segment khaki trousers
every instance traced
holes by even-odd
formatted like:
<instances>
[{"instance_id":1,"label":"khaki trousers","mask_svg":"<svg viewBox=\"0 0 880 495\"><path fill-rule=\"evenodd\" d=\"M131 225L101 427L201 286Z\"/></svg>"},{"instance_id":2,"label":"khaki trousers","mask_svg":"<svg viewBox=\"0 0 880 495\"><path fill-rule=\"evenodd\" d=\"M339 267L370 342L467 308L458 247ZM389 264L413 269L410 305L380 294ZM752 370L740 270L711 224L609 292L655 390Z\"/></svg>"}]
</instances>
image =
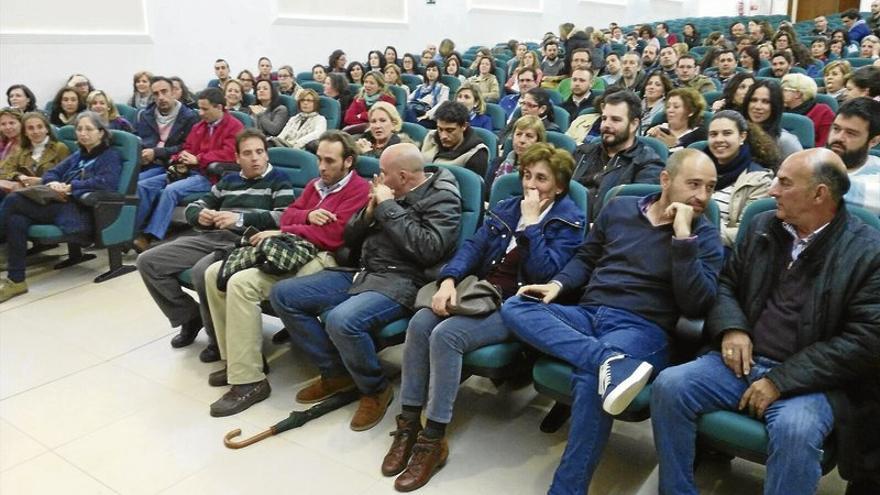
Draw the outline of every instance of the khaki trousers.
<instances>
[{"instance_id":1,"label":"khaki trousers","mask_svg":"<svg viewBox=\"0 0 880 495\"><path fill-rule=\"evenodd\" d=\"M264 379L262 359L262 314L260 306L261 301L268 300L271 289L277 282L291 277L309 275L337 265L331 253L321 251L317 256L295 273L280 275L271 275L252 267L234 274L229 280L226 293L217 288L217 278L222 262L215 262L208 267L205 273L205 289L221 356L226 361L228 384L245 384L258 382Z\"/></svg>"}]
</instances>

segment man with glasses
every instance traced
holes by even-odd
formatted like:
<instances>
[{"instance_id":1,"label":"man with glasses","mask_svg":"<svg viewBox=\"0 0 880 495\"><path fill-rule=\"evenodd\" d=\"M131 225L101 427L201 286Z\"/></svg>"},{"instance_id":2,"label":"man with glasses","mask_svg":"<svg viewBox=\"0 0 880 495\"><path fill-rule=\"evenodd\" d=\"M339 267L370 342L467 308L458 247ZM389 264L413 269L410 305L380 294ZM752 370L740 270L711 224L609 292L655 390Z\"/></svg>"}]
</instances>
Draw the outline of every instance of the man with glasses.
<instances>
[{"instance_id":1,"label":"man with glasses","mask_svg":"<svg viewBox=\"0 0 880 495\"><path fill-rule=\"evenodd\" d=\"M505 112L508 121L511 116L519 106L521 96L531 89L537 87L537 79L536 72L530 68L525 68L520 70L517 76L517 81L519 85L520 92L516 94L507 95L498 102L501 107Z\"/></svg>"}]
</instances>

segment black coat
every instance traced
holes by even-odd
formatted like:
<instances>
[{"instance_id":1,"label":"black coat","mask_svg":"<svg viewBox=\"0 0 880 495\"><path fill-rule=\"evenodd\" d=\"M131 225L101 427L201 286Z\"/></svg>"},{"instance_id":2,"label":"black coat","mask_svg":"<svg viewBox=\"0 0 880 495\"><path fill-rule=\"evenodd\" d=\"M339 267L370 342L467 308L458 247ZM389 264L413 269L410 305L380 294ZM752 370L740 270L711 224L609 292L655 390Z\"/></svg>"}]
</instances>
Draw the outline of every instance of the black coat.
<instances>
[{"instance_id":1,"label":"black coat","mask_svg":"<svg viewBox=\"0 0 880 495\"><path fill-rule=\"evenodd\" d=\"M156 147L160 139L158 126L155 114L156 106L155 101L138 113L136 121L136 133L142 140L143 148L153 148L156 162L166 165L171 156L182 151L187 137L191 129L200 119L197 113L183 104L180 109L163 147Z\"/></svg>"},{"instance_id":2,"label":"black coat","mask_svg":"<svg viewBox=\"0 0 880 495\"><path fill-rule=\"evenodd\" d=\"M766 374L784 397L820 392L826 393L833 408L840 474L847 479L863 479L869 475L880 478L880 366L880 232L847 213L845 206L801 255L809 274L811 288L802 311L796 339L800 350ZM772 211L755 216L743 243L739 243L722 273L717 303L706 320L705 330L716 349L725 330L738 329L750 332L769 299L781 268L780 257L790 257L791 238Z\"/></svg>"}]
</instances>

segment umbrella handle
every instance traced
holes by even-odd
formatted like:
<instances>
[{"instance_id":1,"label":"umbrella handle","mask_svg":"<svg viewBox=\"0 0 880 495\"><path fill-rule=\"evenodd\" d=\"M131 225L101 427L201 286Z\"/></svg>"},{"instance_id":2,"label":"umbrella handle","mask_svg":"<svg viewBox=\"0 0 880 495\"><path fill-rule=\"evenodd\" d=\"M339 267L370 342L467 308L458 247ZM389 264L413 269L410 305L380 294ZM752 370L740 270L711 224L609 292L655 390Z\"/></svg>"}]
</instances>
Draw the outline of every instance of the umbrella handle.
<instances>
[{"instance_id":1,"label":"umbrella handle","mask_svg":"<svg viewBox=\"0 0 880 495\"><path fill-rule=\"evenodd\" d=\"M236 429L227 433L224 438L224 444L227 448L234 449L239 449L275 435L276 433L274 428L271 428L249 438L238 441L232 439L240 435L241 435L241 429Z\"/></svg>"}]
</instances>

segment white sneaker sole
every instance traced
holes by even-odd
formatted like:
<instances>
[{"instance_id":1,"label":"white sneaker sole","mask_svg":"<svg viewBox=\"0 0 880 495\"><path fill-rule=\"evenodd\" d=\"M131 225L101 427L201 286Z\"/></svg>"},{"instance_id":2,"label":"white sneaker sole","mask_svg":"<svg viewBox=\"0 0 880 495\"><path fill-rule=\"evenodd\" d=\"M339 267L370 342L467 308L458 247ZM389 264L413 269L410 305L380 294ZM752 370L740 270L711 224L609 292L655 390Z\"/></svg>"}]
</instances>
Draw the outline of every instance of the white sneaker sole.
<instances>
[{"instance_id":1,"label":"white sneaker sole","mask_svg":"<svg viewBox=\"0 0 880 495\"><path fill-rule=\"evenodd\" d=\"M650 378L653 368L651 364L643 361L631 375L614 389L603 401L603 409L609 414L616 417L626 409L645 386Z\"/></svg>"}]
</instances>

